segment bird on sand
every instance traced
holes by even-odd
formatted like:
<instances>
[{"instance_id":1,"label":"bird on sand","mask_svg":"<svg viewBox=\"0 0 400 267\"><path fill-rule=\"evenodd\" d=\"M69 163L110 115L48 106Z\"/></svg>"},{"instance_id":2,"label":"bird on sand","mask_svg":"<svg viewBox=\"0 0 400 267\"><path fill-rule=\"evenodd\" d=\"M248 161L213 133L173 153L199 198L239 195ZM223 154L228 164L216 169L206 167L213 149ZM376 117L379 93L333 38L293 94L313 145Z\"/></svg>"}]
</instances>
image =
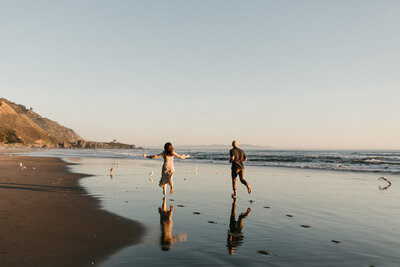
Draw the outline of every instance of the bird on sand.
<instances>
[{"instance_id":1,"label":"bird on sand","mask_svg":"<svg viewBox=\"0 0 400 267\"><path fill-rule=\"evenodd\" d=\"M20 169L22 170L26 170L27 168L25 165L24 167L21 161L20 163Z\"/></svg>"}]
</instances>

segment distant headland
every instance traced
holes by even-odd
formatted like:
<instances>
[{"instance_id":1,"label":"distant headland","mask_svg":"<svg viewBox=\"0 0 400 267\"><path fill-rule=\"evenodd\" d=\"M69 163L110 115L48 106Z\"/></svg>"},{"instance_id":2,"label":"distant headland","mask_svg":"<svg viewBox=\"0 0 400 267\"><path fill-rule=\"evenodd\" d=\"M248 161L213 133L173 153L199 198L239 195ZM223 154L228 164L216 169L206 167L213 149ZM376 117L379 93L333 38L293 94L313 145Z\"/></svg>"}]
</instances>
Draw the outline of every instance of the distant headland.
<instances>
[{"instance_id":1,"label":"distant headland","mask_svg":"<svg viewBox=\"0 0 400 267\"><path fill-rule=\"evenodd\" d=\"M76 148L99 149L133 149L142 147L137 147L133 144L125 144L114 141L108 142L86 141L71 129L67 128L52 120L45 118L34 112L32 108L27 109L24 105L16 104L4 98L0 98L0 145L8 147L50 148Z\"/></svg>"}]
</instances>

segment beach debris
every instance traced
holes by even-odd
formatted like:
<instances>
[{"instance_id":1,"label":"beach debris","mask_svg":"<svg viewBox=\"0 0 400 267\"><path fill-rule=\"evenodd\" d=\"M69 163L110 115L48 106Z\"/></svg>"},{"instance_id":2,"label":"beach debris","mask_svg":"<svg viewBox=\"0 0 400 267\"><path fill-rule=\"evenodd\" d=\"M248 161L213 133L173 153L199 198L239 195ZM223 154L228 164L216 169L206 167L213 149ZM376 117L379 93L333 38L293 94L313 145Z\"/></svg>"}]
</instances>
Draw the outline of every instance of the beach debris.
<instances>
[{"instance_id":1,"label":"beach debris","mask_svg":"<svg viewBox=\"0 0 400 267\"><path fill-rule=\"evenodd\" d=\"M114 170L114 166L112 166L110 170L111 174Z\"/></svg>"},{"instance_id":2,"label":"beach debris","mask_svg":"<svg viewBox=\"0 0 400 267\"><path fill-rule=\"evenodd\" d=\"M310 228L310 226L308 225L301 225L301 227L306 228Z\"/></svg>"},{"instance_id":3,"label":"beach debris","mask_svg":"<svg viewBox=\"0 0 400 267\"><path fill-rule=\"evenodd\" d=\"M155 173L151 170L149 174L149 176L151 176Z\"/></svg>"},{"instance_id":4,"label":"beach debris","mask_svg":"<svg viewBox=\"0 0 400 267\"><path fill-rule=\"evenodd\" d=\"M208 222L208 223L213 224L217 224L217 222L211 220L209 221Z\"/></svg>"},{"instance_id":5,"label":"beach debris","mask_svg":"<svg viewBox=\"0 0 400 267\"><path fill-rule=\"evenodd\" d=\"M262 208L270 209L270 206L265 206Z\"/></svg>"},{"instance_id":6,"label":"beach debris","mask_svg":"<svg viewBox=\"0 0 400 267\"><path fill-rule=\"evenodd\" d=\"M263 255L271 255L271 253L269 251L265 250L258 250L257 253Z\"/></svg>"},{"instance_id":7,"label":"beach debris","mask_svg":"<svg viewBox=\"0 0 400 267\"><path fill-rule=\"evenodd\" d=\"M253 204L255 201L253 200L249 200L249 203Z\"/></svg>"},{"instance_id":8,"label":"beach debris","mask_svg":"<svg viewBox=\"0 0 400 267\"><path fill-rule=\"evenodd\" d=\"M193 214L199 215L201 213L199 212L193 212Z\"/></svg>"},{"instance_id":9,"label":"beach debris","mask_svg":"<svg viewBox=\"0 0 400 267\"><path fill-rule=\"evenodd\" d=\"M343 243L340 241L336 240L332 240L330 241L336 244Z\"/></svg>"},{"instance_id":10,"label":"beach debris","mask_svg":"<svg viewBox=\"0 0 400 267\"><path fill-rule=\"evenodd\" d=\"M179 207L185 207L185 205L176 205Z\"/></svg>"},{"instance_id":11,"label":"beach debris","mask_svg":"<svg viewBox=\"0 0 400 267\"><path fill-rule=\"evenodd\" d=\"M293 215L287 214L286 216L291 218L295 216Z\"/></svg>"}]
</instances>

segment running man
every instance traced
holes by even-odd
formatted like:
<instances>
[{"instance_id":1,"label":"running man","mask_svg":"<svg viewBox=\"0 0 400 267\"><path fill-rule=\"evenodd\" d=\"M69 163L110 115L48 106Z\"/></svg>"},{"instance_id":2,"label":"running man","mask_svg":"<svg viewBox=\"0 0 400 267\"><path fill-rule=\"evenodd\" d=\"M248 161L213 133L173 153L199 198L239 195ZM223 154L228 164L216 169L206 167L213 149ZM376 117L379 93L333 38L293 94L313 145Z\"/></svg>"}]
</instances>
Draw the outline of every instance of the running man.
<instances>
[{"instance_id":1,"label":"running man","mask_svg":"<svg viewBox=\"0 0 400 267\"><path fill-rule=\"evenodd\" d=\"M233 148L230 151L230 163L232 163L231 172L232 180L233 192L232 196L233 198L237 196L237 190L236 179L239 174L240 182L244 185L245 185L249 194L251 193L251 189L247 182L244 178L244 167L243 162L247 161L247 158L245 154L238 146L237 142L233 140L232 145Z\"/></svg>"}]
</instances>

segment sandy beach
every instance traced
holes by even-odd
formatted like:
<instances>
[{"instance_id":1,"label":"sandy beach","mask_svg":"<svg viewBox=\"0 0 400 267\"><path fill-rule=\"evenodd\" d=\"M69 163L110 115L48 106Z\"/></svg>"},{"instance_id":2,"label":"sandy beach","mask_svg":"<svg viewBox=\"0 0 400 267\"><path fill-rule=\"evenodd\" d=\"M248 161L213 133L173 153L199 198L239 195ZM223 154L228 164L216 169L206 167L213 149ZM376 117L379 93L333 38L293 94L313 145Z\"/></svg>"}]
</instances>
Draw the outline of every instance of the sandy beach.
<instances>
[{"instance_id":1,"label":"sandy beach","mask_svg":"<svg viewBox=\"0 0 400 267\"><path fill-rule=\"evenodd\" d=\"M79 179L88 175L71 173L68 169L68 164L57 158L11 156L7 155L0 155L0 189L1 193L0 202L0 266L87 266L100 263L106 259L112 254L123 248L140 242L145 230L141 224L106 211L101 209L97 199L89 195L79 184ZM24 171L20 167L20 162L25 166Z\"/></svg>"},{"instance_id":2,"label":"sandy beach","mask_svg":"<svg viewBox=\"0 0 400 267\"><path fill-rule=\"evenodd\" d=\"M109 266L164 266L168 265L263 266L396 266L400 260L398 252L400 238L398 200L400 193L398 186L399 174L391 173L344 171L254 166L246 166L247 179L254 191L249 195L241 184L238 185L238 197L235 201L231 197L230 165L221 163L210 163L196 159L176 160L175 193L164 198L158 184L162 161L141 159L142 151L110 150L44 150L29 152L28 157L3 155L0 159L0 187L2 194L0 202L0 239L0 266L85 266L90 265ZM393 184L378 179L385 175ZM20 161L28 168L22 171L19 166ZM111 166L115 167L112 177L109 170Z\"/></svg>"}]
</instances>

